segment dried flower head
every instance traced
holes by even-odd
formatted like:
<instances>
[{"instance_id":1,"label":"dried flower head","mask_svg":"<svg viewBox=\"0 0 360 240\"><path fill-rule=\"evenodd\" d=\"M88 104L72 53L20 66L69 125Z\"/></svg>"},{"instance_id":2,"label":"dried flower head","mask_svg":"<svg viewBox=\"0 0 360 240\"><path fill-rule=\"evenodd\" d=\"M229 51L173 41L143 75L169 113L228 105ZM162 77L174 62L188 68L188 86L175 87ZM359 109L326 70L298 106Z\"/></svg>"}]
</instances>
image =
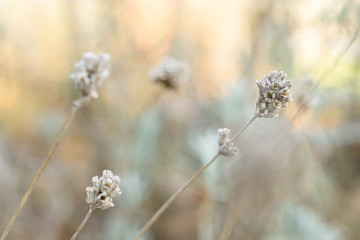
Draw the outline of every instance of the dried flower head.
<instances>
[{"instance_id":1,"label":"dried flower head","mask_svg":"<svg viewBox=\"0 0 360 240\"><path fill-rule=\"evenodd\" d=\"M177 88L180 83L188 80L189 74L189 70L188 65L184 62L182 62L170 57L164 57L163 60L150 71L149 76L152 81L156 83L160 83L164 85L165 87L173 89Z\"/></svg>"},{"instance_id":2,"label":"dried flower head","mask_svg":"<svg viewBox=\"0 0 360 240\"><path fill-rule=\"evenodd\" d=\"M83 53L83 56L81 60L75 63L75 72L69 75L70 80L76 89L76 90L80 92L83 97L89 97L90 99L94 99L98 98L97 89L109 75L110 62L111 58L109 54L101 53L97 55L91 52Z\"/></svg>"},{"instance_id":3,"label":"dried flower head","mask_svg":"<svg viewBox=\"0 0 360 240\"><path fill-rule=\"evenodd\" d=\"M259 89L259 96L256 101L255 110L255 115L260 118L264 117L267 118L276 118L282 108L287 107L288 103L292 101L292 97L290 89L293 84L291 80L286 79L287 75L282 71L278 72L277 70L269 73L261 80L255 81Z\"/></svg>"},{"instance_id":4,"label":"dried flower head","mask_svg":"<svg viewBox=\"0 0 360 240\"><path fill-rule=\"evenodd\" d=\"M230 157L238 155L239 151L239 149L238 148L233 146L234 145L233 141L229 139L230 130L226 128L222 128L224 129L218 129L218 138L219 154Z\"/></svg>"},{"instance_id":5,"label":"dried flower head","mask_svg":"<svg viewBox=\"0 0 360 240\"><path fill-rule=\"evenodd\" d=\"M121 194L120 187L119 189L120 178L112 173L110 170L104 170L102 177L96 176L92 178L93 187L87 187L86 190L87 193L86 202L89 203L91 209L99 209L103 210L109 207L114 207L113 198Z\"/></svg>"}]
</instances>

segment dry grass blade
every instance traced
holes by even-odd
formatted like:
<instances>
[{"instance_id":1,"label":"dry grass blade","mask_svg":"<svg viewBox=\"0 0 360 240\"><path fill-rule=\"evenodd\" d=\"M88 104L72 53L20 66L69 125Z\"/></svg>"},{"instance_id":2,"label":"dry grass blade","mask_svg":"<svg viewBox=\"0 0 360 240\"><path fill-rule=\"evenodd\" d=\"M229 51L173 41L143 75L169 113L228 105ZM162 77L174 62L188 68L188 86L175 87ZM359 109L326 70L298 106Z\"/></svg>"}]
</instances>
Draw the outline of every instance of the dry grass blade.
<instances>
[{"instance_id":1,"label":"dry grass blade","mask_svg":"<svg viewBox=\"0 0 360 240\"><path fill-rule=\"evenodd\" d=\"M164 212L175 200L178 196L182 193L200 176L202 172L208 168L208 167L221 155L217 154L204 166L192 177L179 189L163 204L151 218L137 234L134 239L135 240L139 240L147 231L158 219Z\"/></svg>"},{"instance_id":2,"label":"dry grass blade","mask_svg":"<svg viewBox=\"0 0 360 240\"><path fill-rule=\"evenodd\" d=\"M6 227L1 237L1 240L4 240L8 234L18 215L28 199L40 177L44 171L51 159L56 149L59 144L61 139L65 133L71 122L79 107L78 105L74 104L73 105L70 111L64 124L58 134L51 148L43 162L37 173L18 206L10 221Z\"/></svg>"},{"instance_id":3,"label":"dry grass blade","mask_svg":"<svg viewBox=\"0 0 360 240\"><path fill-rule=\"evenodd\" d=\"M88 212L83 220L77 230L72 237L71 240L75 240L77 235L78 235L78 234L82 229L85 224L89 218L93 210L90 208Z\"/></svg>"},{"instance_id":4,"label":"dry grass blade","mask_svg":"<svg viewBox=\"0 0 360 240\"><path fill-rule=\"evenodd\" d=\"M319 87L322 82L335 70L339 63L346 54L355 41L358 37L360 32L360 27L358 27L354 33L350 40L343 50L344 51L340 52L333 62L328 65L321 74L316 83L312 88L309 93L307 98L304 98L304 99L298 108L296 112L287 124L283 131L283 133L280 137L278 141L276 141L276 145L278 145L284 138L287 134L290 128L294 122L298 117L303 110L304 110L311 100L311 99L315 94Z\"/></svg>"},{"instance_id":5,"label":"dry grass blade","mask_svg":"<svg viewBox=\"0 0 360 240\"><path fill-rule=\"evenodd\" d=\"M232 155L227 155L222 152L220 147L219 152L205 165L193 176L180 188L163 204L151 218L137 234L134 239L135 240L139 240L145 233L158 219L170 205L174 202L176 198L188 188L201 174L204 171L221 155L228 156L234 156L231 154ZM255 115L232 139L227 141L232 144L230 145L232 146L234 140L240 136L251 124L257 117Z\"/></svg>"},{"instance_id":6,"label":"dry grass blade","mask_svg":"<svg viewBox=\"0 0 360 240\"><path fill-rule=\"evenodd\" d=\"M243 131L245 131L250 124L258 117L256 116L254 116L244 127L240 130L239 131L230 141L234 141L241 135Z\"/></svg>"},{"instance_id":7,"label":"dry grass blade","mask_svg":"<svg viewBox=\"0 0 360 240\"><path fill-rule=\"evenodd\" d=\"M243 201L240 201L238 205L235 210L230 216L226 223L225 224L219 237L219 240L226 240L228 239L237 220L243 207Z\"/></svg>"}]
</instances>

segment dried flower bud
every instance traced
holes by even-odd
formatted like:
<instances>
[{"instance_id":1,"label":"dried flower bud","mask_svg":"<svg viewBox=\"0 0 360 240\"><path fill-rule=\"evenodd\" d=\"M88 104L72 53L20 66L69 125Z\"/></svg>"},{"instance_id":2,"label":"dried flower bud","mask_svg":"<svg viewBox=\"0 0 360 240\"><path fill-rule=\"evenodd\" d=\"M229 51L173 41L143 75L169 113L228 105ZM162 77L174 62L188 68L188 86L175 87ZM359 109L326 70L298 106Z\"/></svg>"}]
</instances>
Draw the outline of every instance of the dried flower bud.
<instances>
[{"instance_id":1,"label":"dried flower bud","mask_svg":"<svg viewBox=\"0 0 360 240\"><path fill-rule=\"evenodd\" d=\"M111 58L109 54L101 53L97 55L91 52L83 53L83 58L79 61L75 63L75 67L76 71L69 76L70 80L78 92L79 91L83 97L87 97L91 99L95 99L99 97L98 96L97 89L109 75L110 61Z\"/></svg>"},{"instance_id":2,"label":"dried flower bud","mask_svg":"<svg viewBox=\"0 0 360 240\"><path fill-rule=\"evenodd\" d=\"M188 65L184 62L182 62L170 57L165 57L162 61L151 70L149 74L150 79L154 82L157 83L157 82L163 84L165 87L173 89L177 88L180 83L188 80L189 76L189 70Z\"/></svg>"},{"instance_id":3,"label":"dried flower bud","mask_svg":"<svg viewBox=\"0 0 360 240\"><path fill-rule=\"evenodd\" d=\"M287 107L288 103L292 101L292 97L290 89L293 84L291 80L286 79L287 75L282 71L278 72L277 70L269 73L261 80L255 81L259 89L259 96L256 101L255 110L255 115L260 118L264 117L267 118L276 118L282 108Z\"/></svg>"},{"instance_id":4,"label":"dried flower bud","mask_svg":"<svg viewBox=\"0 0 360 240\"><path fill-rule=\"evenodd\" d=\"M239 149L238 148L233 146L234 145L233 141L229 139L230 130L226 128L224 128L218 130L218 138L219 154L230 157L238 155L239 151Z\"/></svg>"},{"instance_id":5,"label":"dried flower bud","mask_svg":"<svg viewBox=\"0 0 360 240\"><path fill-rule=\"evenodd\" d=\"M120 178L112 173L110 170L104 170L102 177L95 176L92 180L93 184L93 187L87 187L86 190L87 193L86 202L89 203L91 209L99 209L103 210L109 207L114 207L113 198L121 194L120 187L119 189Z\"/></svg>"}]
</instances>

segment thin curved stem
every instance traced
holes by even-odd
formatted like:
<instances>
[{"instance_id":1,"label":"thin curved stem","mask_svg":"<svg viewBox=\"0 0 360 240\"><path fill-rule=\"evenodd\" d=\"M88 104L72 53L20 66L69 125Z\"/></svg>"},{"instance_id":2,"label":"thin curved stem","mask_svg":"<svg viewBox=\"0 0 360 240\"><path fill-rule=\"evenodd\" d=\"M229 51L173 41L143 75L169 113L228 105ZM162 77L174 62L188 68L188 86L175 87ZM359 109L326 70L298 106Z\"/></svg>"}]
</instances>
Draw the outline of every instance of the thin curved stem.
<instances>
[{"instance_id":1,"label":"thin curved stem","mask_svg":"<svg viewBox=\"0 0 360 240\"><path fill-rule=\"evenodd\" d=\"M77 230L72 237L71 240L75 240L75 239L78 234L82 229L84 225L85 225L91 214L93 210L91 207L83 220Z\"/></svg>"},{"instance_id":2,"label":"thin curved stem","mask_svg":"<svg viewBox=\"0 0 360 240\"><path fill-rule=\"evenodd\" d=\"M238 218L243 207L243 201L240 201L238 205L229 218L225 224L219 237L219 240L227 240L229 237L236 222Z\"/></svg>"},{"instance_id":3,"label":"thin curved stem","mask_svg":"<svg viewBox=\"0 0 360 240\"><path fill-rule=\"evenodd\" d=\"M163 204L151 218L143 227L137 234L134 239L135 240L139 240L145 233L158 219L164 212L175 200L178 196L182 193L200 176L202 172L208 168L208 167L221 155L217 154L193 176L179 189Z\"/></svg>"},{"instance_id":4,"label":"thin curved stem","mask_svg":"<svg viewBox=\"0 0 360 240\"><path fill-rule=\"evenodd\" d=\"M55 140L50 150L47 155L38 171L27 190L18 206L10 221L6 227L1 237L1 240L5 240L6 237L11 229L12 226L17 217L33 190L40 177L44 171L51 159L61 139L66 131L78 109L80 106L76 104L73 104L71 109L64 124L63 125L55 139Z\"/></svg>"},{"instance_id":5,"label":"thin curved stem","mask_svg":"<svg viewBox=\"0 0 360 240\"><path fill-rule=\"evenodd\" d=\"M239 131L230 141L233 141L237 139L247 128L248 127L249 127L254 120L258 118L257 117L256 115L252 118L251 118L249 122L240 130Z\"/></svg>"},{"instance_id":6,"label":"thin curved stem","mask_svg":"<svg viewBox=\"0 0 360 240\"><path fill-rule=\"evenodd\" d=\"M179 195L183 192L200 176L202 172L208 168L220 155L220 153L218 153L204 166L192 177L179 189L163 204L151 218L143 227L137 234L134 239L135 240L139 240L145 233L158 219L163 213L175 200ZM241 135L247 128L257 117L256 114L230 141L233 141Z\"/></svg>"},{"instance_id":7,"label":"thin curved stem","mask_svg":"<svg viewBox=\"0 0 360 240\"><path fill-rule=\"evenodd\" d=\"M336 68L342 59L348 51L358 37L360 32L360 27L358 27L354 33L350 40L345 47L337 56L333 61L332 64L328 64L328 65L320 75L316 83L311 89L309 93L308 97L303 100L297 110L293 116L289 121L284 128L283 133L280 137L278 141L276 141L276 145L278 145L284 138L287 134L290 128L295 121L303 110L305 110L309 103L312 97L316 94L316 90L318 89L320 85Z\"/></svg>"},{"instance_id":8,"label":"thin curved stem","mask_svg":"<svg viewBox=\"0 0 360 240\"><path fill-rule=\"evenodd\" d=\"M156 104L163 94L163 90L161 89L157 89L148 96L140 107L136 110L134 118L136 119L146 110L151 107L151 106Z\"/></svg>"},{"instance_id":9,"label":"thin curved stem","mask_svg":"<svg viewBox=\"0 0 360 240\"><path fill-rule=\"evenodd\" d=\"M360 32L360 27L357 27L357 28L347 44L341 52L336 56L332 62L332 65L330 62L328 65L321 74L317 82L313 87L310 92L310 94L314 93L322 82L324 80L335 70L339 63L348 51L358 37Z\"/></svg>"}]
</instances>

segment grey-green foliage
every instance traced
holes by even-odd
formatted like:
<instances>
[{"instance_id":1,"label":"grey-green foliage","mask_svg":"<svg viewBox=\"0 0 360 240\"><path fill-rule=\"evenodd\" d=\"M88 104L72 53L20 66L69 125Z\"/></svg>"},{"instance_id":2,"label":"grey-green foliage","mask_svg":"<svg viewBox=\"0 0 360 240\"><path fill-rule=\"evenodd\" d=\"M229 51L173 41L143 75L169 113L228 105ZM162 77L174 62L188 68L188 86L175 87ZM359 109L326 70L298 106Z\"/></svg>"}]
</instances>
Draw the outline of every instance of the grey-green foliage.
<instances>
[{"instance_id":1,"label":"grey-green foliage","mask_svg":"<svg viewBox=\"0 0 360 240\"><path fill-rule=\"evenodd\" d=\"M192 153L196 159L200 160L200 166L202 166L209 162L216 153L218 148L217 143L217 129L208 129L203 132L188 133L188 144ZM204 172L204 176L207 182L213 183L217 180L218 170L216 165L212 166Z\"/></svg>"},{"instance_id":2,"label":"grey-green foliage","mask_svg":"<svg viewBox=\"0 0 360 240\"><path fill-rule=\"evenodd\" d=\"M341 235L339 230L322 220L320 216L315 212L297 203L290 201L292 202L285 202L283 206L280 209L279 214L280 226L271 237L267 237L266 240L337 240L342 239Z\"/></svg>"},{"instance_id":3,"label":"grey-green foliage","mask_svg":"<svg viewBox=\"0 0 360 240\"><path fill-rule=\"evenodd\" d=\"M65 118L62 114L57 111L56 111L50 110L52 111L47 111L40 114L38 119L39 119L37 123L37 132L41 138L45 141L51 142L54 138L56 134L56 130L55 132L54 129L60 129L63 123L63 119Z\"/></svg>"},{"instance_id":4,"label":"grey-green foliage","mask_svg":"<svg viewBox=\"0 0 360 240\"><path fill-rule=\"evenodd\" d=\"M146 111L143 115L138 124L137 129L137 138L134 150L134 156L133 163L137 166L136 169L143 170L147 173L149 171L145 167L151 165L151 160L157 156L159 132L160 127L161 123L157 112L155 111Z\"/></svg>"},{"instance_id":5,"label":"grey-green foliage","mask_svg":"<svg viewBox=\"0 0 360 240\"><path fill-rule=\"evenodd\" d=\"M217 129L208 129L202 132L190 132L188 135L188 144L193 155L200 160L201 160L202 164L204 164L208 162L215 155L217 151Z\"/></svg>"},{"instance_id":6,"label":"grey-green foliage","mask_svg":"<svg viewBox=\"0 0 360 240\"><path fill-rule=\"evenodd\" d=\"M142 179L142 177L135 171L126 171L126 172L122 174L122 181L121 185L122 187L121 189L124 194L123 195L121 201L123 205L129 208L136 208L139 206L141 206L145 191L147 186L147 182L146 179Z\"/></svg>"},{"instance_id":7,"label":"grey-green foliage","mask_svg":"<svg viewBox=\"0 0 360 240\"><path fill-rule=\"evenodd\" d=\"M217 111L217 115L221 118L222 123L227 126L217 126L220 127L227 127L229 128L228 124L234 123L234 120L238 120L240 117L245 118L251 118L254 113L253 111L254 107L255 99L255 95L252 102L245 98L250 87L248 83L243 79L239 79L235 85L231 86L231 90L227 92L226 96L220 99L219 104ZM256 85L254 80L253 88L255 93Z\"/></svg>"},{"instance_id":8,"label":"grey-green foliage","mask_svg":"<svg viewBox=\"0 0 360 240\"><path fill-rule=\"evenodd\" d=\"M133 239L139 229L135 226L127 221L122 216L118 215L119 216L113 216L110 220L106 222L105 229L102 233L98 235L96 239L97 239L118 240L120 239L123 240L128 240ZM87 239L89 238L85 238L83 239Z\"/></svg>"}]
</instances>

